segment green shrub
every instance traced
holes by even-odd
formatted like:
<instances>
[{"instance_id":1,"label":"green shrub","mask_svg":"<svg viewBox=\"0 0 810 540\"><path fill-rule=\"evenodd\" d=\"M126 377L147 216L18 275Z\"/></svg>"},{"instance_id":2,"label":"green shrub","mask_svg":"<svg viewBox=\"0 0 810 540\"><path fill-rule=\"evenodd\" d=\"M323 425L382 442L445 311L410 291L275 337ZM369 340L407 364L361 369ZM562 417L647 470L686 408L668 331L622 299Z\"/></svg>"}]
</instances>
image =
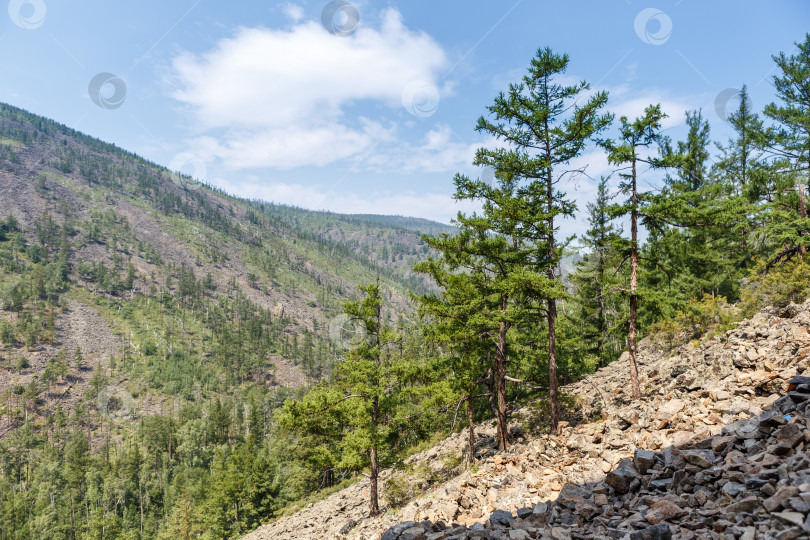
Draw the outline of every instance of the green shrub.
<instances>
[{"instance_id":1,"label":"green shrub","mask_svg":"<svg viewBox=\"0 0 810 540\"><path fill-rule=\"evenodd\" d=\"M729 304L724 297L704 294L701 300L693 299L688 302L685 307L678 311L673 320L667 319L657 322L651 326L649 337L652 342L659 347L668 351L691 341L719 335L734 327L743 317L742 311L739 307Z\"/></svg>"},{"instance_id":2,"label":"green shrub","mask_svg":"<svg viewBox=\"0 0 810 540\"><path fill-rule=\"evenodd\" d=\"M400 507L412 499L422 494L436 484L446 481L461 472L464 461L460 455L448 454L436 458L441 459L442 467L434 470L428 463L423 462L416 466L410 463L403 465L386 479L383 485L382 496L389 507L396 508Z\"/></svg>"},{"instance_id":3,"label":"green shrub","mask_svg":"<svg viewBox=\"0 0 810 540\"><path fill-rule=\"evenodd\" d=\"M708 335L719 335L734 327L736 322L740 321L742 317L739 307L728 304L724 297L705 294L701 300L691 299L686 306L676 317L676 322L689 339L698 339Z\"/></svg>"},{"instance_id":4,"label":"green shrub","mask_svg":"<svg viewBox=\"0 0 810 540\"><path fill-rule=\"evenodd\" d=\"M12 344L14 340L14 330L12 326L9 322L4 320L5 321L0 322L0 341L6 344Z\"/></svg>"},{"instance_id":5,"label":"green shrub","mask_svg":"<svg viewBox=\"0 0 810 540\"><path fill-rule=\"evenodd\" d=\"M758 263L742 286L740 307L744 316L750 316L761 308L768 306L784 307L791 303L802 303L810 297L810 262L805 258L798 257L778 265L766 272L764 262Z\"/></svg>"}]
</instances>

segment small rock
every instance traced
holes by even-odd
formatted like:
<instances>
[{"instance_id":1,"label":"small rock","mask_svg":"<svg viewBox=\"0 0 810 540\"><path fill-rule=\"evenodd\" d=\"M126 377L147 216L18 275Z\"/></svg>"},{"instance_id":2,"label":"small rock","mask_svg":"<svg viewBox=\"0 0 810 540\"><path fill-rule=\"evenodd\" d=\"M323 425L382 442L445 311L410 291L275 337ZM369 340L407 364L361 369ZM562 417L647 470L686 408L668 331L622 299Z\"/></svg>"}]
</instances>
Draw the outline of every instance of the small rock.
<instances>
[{"instance_id":1,"label":"small rock","mask_svg":"<svg viewBox=\"0 0 810 540\"><path fill-rule=\"evenodd\" d=\"M571 540L571 536L569 531L565 528L561 527L553 527L551 531L551 538L554 540Z\"/></svg>"},{"instance_id":2,"label":"small rock","mask_svg":"<svg viewBox=\"0 0 810 540\"><path fill-rule=\"evenodd\" d=\"M656 418L660 420L668 420L683 409L686 406L685 402L679 399L673 399L657 407Z\"/></svg>"},{"instance_id":3,"label":"small rock","mask_svg":"<svg viewBox=\"0 0 810 540\"><path fill-rule=\"evenodd\" d=\"M773 512L781 508L786 501L794 496L798 495L799 491L797 487L793 486L788 486L778 490L770 497L763 502L763 506L768 512Z\"/></svg>"},{"instance_id":4,"label":"small rock","mask_svg":"<svg viewBox=\"0 0 810 540\"><path fill-rule=\"evenodd\" d=\"M633 481L639 476L637 470L629 460L623 460L617 468L609 473L606 477L605 482L612 487L619 493L624 493L628 492Z\"/></svg>"},{"instance_id":5,"label":"small rock","mask_svg":"<svg viewBox=\"0 0 810 540\"><path fill-rule=\"evenodd\" d=\"M356 520L351 520L345 524L340 530L340 534L345 535L347 535L357 524Z\"/></svg>"},{"instance_id":6,"label":"small rock","mask_svg":"<svg viewBox=\"0 0 810 540\"><path fill-rule=\"evenodd\" d=\"M681 455L691 464L703 468L711 467L716 459L715 453L711 450L682 450Z\"/></svg>"},{"instance_id":7,"label":"small rock","mask_svg":"<svg viewBox=\"0 0 810 540\"><path fill-rule=\"evenodd\" d=\"M544 503L538 503L533 506L532 510L533 514L538 515L546 514L548 511L548 505Z\"/></svg>"},{"instance_id":8,"label":"small rock","mask_svg":"<svg viewBox=\"0 0 810 540\"><path fill-rule=\"evenodd\" d=\"M652 468L655 462L655 452L641 449L636 449L634 455L633 462L636 468L641 474L645 474L651 468Z\"/></svg>"},{"instance_id":9,"label":"small rock","mask_svg":"<svg viewBox=\"0 0 810 540\"><path fill-rule=\"evenodd\" d=\"M746 513L750 513L761 505L761 499L755 496L750 496L730 505L725 508L725 512L728 514L734 514L746 512Z\"/></svg>"},{"instance_id":10,"label":"small rock","mask_svg":"<svg viewBox=\"0 0 810 540\"><path fill-rule=\"evenodd\" d=\"M495 510L490 516L489 520L491 524L496 525L507 527L515 518L512 513L502 510Z\"/></svg>"},{"instance_id":11,"label":"small rock","mask_svg":"<svg viewBox=\"0 0 810 540\"><path fill-rule=\"evenodd\" d=\"M738 438L743 439L753 439L758 437L759 433L759 426L755 423L750 422L742 425L736 429L736 434Z\"/></svg>"},{"instance_id":12,"label":"small rock","mask_svg":"<svg viewBox=\"0 0 810 540\"><path fill-rule=\"evenodd\" d=\"M677 505L667 500L662 500L653 504L644 518L652 525L657 525L664 521L669 521L684 516L687 512Z\"/></svg>"},{"instance_id":13,"label":"small rock","mask_svg":"<svg viewBox=\"0 0 810 540\"><path fill-rule=\"evenodd\" d=\"M739 494L747 492L744 485L736 482L726 482L720 490L724 493L735 499Z\"/></svg>"},{"instance_id":14,"label":"small rock","mask_svg":"<svg viewBox=\"0 0 810 540\"><path fill-rule=\"evenodd\" d=\"M520 529L511 529L509 532L509 538L512 540L531 540L531 537L527 531Z\"/></svg>"},{"instance_id":15,"label":"small rock","mask_svg":"<svg viewBox=\"0 0 810 540\"><path fill-rule=\"evenodd\" d=\"M399 540L425 540L425 535L426 529L421 526L417 526L404 530L399 537Z\"/></svg>"},{"instance_id":16,"label":"small rock","mask_svg":"<svg viewBox=\"0 0 810 540\"><path fill-rule=\"evenodd\" d=\"M634 532L630 534L630 540L672 540L672 535L671 530L668 524L664 523L651 526L639 531Z\"/></svg>"},{"instance_id":17,"label":"small rock","mask_svg":"<svg viewBox=\"0 0 810 540\"><path fill-rule=\"evenodd\" d=\"M785 511L770 514L783 522L790 525L797 525L801 526L804 522L804 515L798 512Z\"/></svg>"},{"instance_id":18,"label":"small rock","mask_svg":"<svg viewBox=\"0 0 810 540\"><path fill-rule=\"evenodd\" d=\"M384 532L380 540L397 540L402 533L406 530L416 525L416 522L412 521L408 521L396 525L390 528Z\"/></svg>"}]
</instances>

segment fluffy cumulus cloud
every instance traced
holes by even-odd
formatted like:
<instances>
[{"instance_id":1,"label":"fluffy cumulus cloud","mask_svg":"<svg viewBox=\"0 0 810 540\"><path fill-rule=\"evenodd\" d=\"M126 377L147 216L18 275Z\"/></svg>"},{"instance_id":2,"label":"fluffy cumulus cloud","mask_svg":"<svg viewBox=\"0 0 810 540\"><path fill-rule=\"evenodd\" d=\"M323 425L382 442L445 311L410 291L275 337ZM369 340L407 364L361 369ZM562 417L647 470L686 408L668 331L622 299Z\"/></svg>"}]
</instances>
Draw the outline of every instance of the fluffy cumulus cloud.
<instances>
[{"instance_id":1,"label":"fluffy cumulus cloud","mask_svg":"<svg viewBox=\"0 0 810 540\"><path fill-rule=\"evenodd\" d=\"M187 107L202 134L196 141L198 148L235 168L268 167L283 169L307 165L323 165L368 152L387 132L380 124L347 112L350 107L365 105L402 108L402 92L416 80L438 87L440 74L447 64L446 55L438 43L427 34L407 29L398 11L390 9L383 13L378 25L362 24L351 37L339 37L328 33L318 21L301 21L289 29L241 28L231 37L220 41L213 50L202 54L181 53L172 62L175 84L172 96ZM294 21L299 12L294 4L285 4L285 10ZM221 136L210 136L211 131L224 132Z\"/></svg>"}]
</instances>

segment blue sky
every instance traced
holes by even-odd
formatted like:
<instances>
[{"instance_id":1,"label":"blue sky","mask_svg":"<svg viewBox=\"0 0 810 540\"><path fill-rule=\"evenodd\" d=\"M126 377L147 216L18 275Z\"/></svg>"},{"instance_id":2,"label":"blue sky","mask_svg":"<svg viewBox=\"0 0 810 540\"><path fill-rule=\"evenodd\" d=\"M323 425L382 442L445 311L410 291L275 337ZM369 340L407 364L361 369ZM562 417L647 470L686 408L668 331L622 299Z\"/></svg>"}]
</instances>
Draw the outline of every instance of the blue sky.
<instances>
[{"instance_id":1,"label":"blue sky","mask_svg":"<svg viewBox=\"0 0 810 540\"><path fill-rule=\"evenodd\" d=\"M731 132L714 110L718 94L747 82L756 109L772 101L773 53L790 52L810 28L810 4L806 1L675 0L505 1L356 1L343 6L317 0L215 2L210 0L116 2L104 1L10 0L7 14L0 12L0 100L43 115L244 196L340 212L370 212L419 216L446 222L462 207L451 201L453 173L479 174L470 164L476 147L493 143L474 131L476 120L498 92L521 77L538 47L549 46L572 57L568 75L610 91L610 111L634 117L646 104L660 102L671 116L666 126L674 138L681 136L684 110L702 108L712 125L712 137L723 141ZM582 208L593 195L593 182L584 177L565 187ZM603 156L591 150L579 161L593 178L610 172ZM322 14L329 5L336 11L327 30ZM582 224L567 223L565 230L579 233Z\"/></svg>"}]
</instances>

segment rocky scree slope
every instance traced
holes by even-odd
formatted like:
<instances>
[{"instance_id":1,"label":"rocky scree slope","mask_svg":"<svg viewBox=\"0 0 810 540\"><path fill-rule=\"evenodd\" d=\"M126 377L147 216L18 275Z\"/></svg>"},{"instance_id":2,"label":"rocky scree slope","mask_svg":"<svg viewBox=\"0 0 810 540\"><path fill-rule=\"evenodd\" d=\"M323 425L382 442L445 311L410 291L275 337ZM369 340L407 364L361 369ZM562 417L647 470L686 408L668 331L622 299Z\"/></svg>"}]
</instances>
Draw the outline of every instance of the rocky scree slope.
<instances>
[{"instance_id":1,"label":"rocky scree slope","mask_svg":"<svg viewBox=\"0 0 810 540\"><path fill-rule=\"evenodd\" d=\"M665 355L648 341L641 343L640 370L643 398L635 404L629 400L627 362L619 361L566 388L581 404L579 423L564 426L559 436L547 436L512 446L508 452L482 457L480 466L458 476L400 507L373 518L366 517L367 481L361 482L298 513L262 527L246 538L429 540L472 538L548 539L607 538L810 538L810 456L804 449L810 442L805 406L810 396L810 379L796 377L810 366L810 302L765 310L718 338ZM438 468L444 451L464 451L465 431L411 460ZM485 424L477 435L485 443L493 427Z\"/></svg>"}]
</instances>

